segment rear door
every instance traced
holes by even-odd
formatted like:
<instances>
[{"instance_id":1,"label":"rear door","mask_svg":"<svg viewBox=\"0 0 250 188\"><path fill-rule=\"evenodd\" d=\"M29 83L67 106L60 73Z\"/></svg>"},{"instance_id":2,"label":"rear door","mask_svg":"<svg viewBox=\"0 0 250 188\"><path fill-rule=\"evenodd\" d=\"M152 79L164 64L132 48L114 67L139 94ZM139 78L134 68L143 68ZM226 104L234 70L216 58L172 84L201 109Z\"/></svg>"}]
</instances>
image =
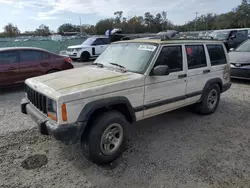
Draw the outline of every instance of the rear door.
<instances>
[{"instance_id":1,"label":"rear door","mask_svg":"<svg viewBox=\"0 0 250 188\"><path fill-rule=\"evenodd\" d=\"M202 44L194 44L190 45L185 45L185 50L187 58L187 64L188 68L187 75L187 91L186 93L188 98L188 102L193 102L198 100L206 83L211 77L211 69L210 65L207 64L207 58L205 50L205 46Z\"/></svg>"},{"instance_id":2,"label":"rear door","mask_svg":"<svg viewBox=\"0 0 250 188\"><path fill-rule=\"evenodd\" d=\"M236 42L236 46L234 47L237 47L239 45L248 38L248 30L239 30L237 33Z\"/></svg>"},{"instance_id":3,"label":"rear door","mask_svg":"<svg viewBox=\"0 0 250 188\"><path fill-rule=\"evenodd\" d=\"M20 82L19 67L19 60L17 51L13 50L9 50L11 51L4 51L0 52L0 86L15 84Z\"/></svg>"},{"instance_id":4,"label":"rear door","mask_svg":"<svg viewBox=\"0 0 250 188\"><path fill-rule=\"evenodd\" d=\"M33 77L38 76L45 74L46 66L48 66L48 63L44 62L42 62L42 53L41 51L29 49L30 50L20 50L20 72L21 78L24 82L25 79Z\"/></svg>"}]
</instances>

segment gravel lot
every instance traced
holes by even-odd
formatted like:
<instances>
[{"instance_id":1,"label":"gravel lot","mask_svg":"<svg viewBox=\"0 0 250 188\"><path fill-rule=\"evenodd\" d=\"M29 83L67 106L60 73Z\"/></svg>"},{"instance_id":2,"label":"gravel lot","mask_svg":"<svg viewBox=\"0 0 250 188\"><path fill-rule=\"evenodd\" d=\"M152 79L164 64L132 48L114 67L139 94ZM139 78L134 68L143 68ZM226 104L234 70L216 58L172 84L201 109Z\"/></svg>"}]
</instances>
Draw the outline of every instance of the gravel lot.
<instances>
[{"instance_id":1,"label":"gravel lot","mask_svg":"<svg viewBox=\"0 0 250 188\"><path fill-rule=\"evenodd\" d=\"M20 99L24 96L22 88L9 89L0 93L0 187L66 187L84 187L88 188L101 187L114 188L112 187L147 188L157 187L162 188L214 188L221 187L225 188L250 187L250 107L250 82L236 81L230 90L222 95L219 107L213 115L207 116L200 116L194 113L190 112L189 108L185 108L142 121L134 125L131 129L131 135L127 150L121 158L109 166L100 167L86 160L81 152L79 144L71 146L66 146L46 136L41 136L30 118L21 114L19 108ZM38 167L35 169L28 169L31 167Z\"/></svg>"}]
</instances>

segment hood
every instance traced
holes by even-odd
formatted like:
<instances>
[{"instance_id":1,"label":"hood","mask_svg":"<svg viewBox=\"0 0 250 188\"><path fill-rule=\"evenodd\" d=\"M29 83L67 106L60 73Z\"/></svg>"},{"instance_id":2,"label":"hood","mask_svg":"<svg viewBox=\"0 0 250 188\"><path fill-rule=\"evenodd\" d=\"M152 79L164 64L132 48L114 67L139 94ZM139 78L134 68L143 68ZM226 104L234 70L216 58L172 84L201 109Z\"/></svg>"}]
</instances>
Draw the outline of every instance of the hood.
<instances>
[{"instance_id":1,"label":"hood","mask_svg":"<svg viewBox=\"0 0 250 188\"><path fill-rule=\"evenodd\" d=\"M135 80L144 76L139 74L128 72L124 73L111 70L106 68L102 68L91 66L85 66L87 67L78 68L59 72L45 75L44 76L34 77L26 80L27 85L36 85L39 91L39 88L45 95L44 91L50 91L50 94L54 91L56 97L66 94L79 92L80 91L84 91L94 89L96 92L98 87L103 94L105 92L101 89L105 86L112 86L107 92L112 92L112 90L122 89L122 87L127 87L132 84L138 85L136 81L131 84L131 80ZM114 84L118 84L118 87L113 87ZM122 81L125 84L121 84ZM108 88L106 87L105 91Z\"/></svg>"},{"instance_id":2,"label":"hood","mask_svg":"<svg viewBox=\"0 0 250 188\"><path fill-rule=\"evenodd\" d=\"M250 64L250 52L230 52L229 55L230 63L237 63L246 64Z\"/></svg>"},{"instance_id":3,"label":"hood","mask_svg":"<svg viewBox=\"0 0 250 188\"><path fill-rule=\"evenodd\" d=\"M69 49L80 48L89 47L89 45L75 45L71 46L68 46Z\"/></svg>"}]
</instances>

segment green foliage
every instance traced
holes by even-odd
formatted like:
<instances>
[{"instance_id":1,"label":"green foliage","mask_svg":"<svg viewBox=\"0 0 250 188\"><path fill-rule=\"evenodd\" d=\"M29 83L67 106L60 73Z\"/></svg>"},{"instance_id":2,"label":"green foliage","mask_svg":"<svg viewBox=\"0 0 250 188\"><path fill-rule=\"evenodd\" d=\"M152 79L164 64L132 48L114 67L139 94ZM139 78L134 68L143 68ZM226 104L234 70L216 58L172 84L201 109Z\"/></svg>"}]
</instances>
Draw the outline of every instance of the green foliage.
<instances>
[{"instance_id":1,"label":"green foliage","mask_svg":"<svg viewBox=\"0 0 250 188\"><path fill-rule=\"evenodd\" d=\"M19 35L20 33L20 32L17 26L15 26L11 23L7 24L6 26L4 26L3 30L4 28L4 35L7 37L14 37Z\"/></svg>"},{"instance_id":2,"label":"green foliage","mask_svg":"<svg viewBox=\"0 0 250 188\"><path fill-rule=\"evenodd\" d=\"M147 32L149 33L163 31L161 30L174 29L180 31L195 31L195 22L197 31L206 30L224 29L231 28L235 28L250 27L250 0L242 0L242 3L231 11L227 13L225 13L218 15L211 13L205 15L201 15L195 19L188 22L182 25L175 26L171 21L167 19L167 12L165 11L158 13L154 15L147 11L143 16L134 16L129 18L123 17L123 11L118 11L114 12L114 17L112 18L103 19L97 22L95 26L93 25L88 25L84 24L80 26L78 25L73 25L69 23L65 23L59 27L57 33L62 34L65 32L80 32L82 27L82 31L91 34L104 34L106 30L113 28L122 28L125 33L143 33ZM0 33L0 37L14 37L20 35L20 32L17 27L10 23L4 27L4 33ZM49 35L51 32L47 26L41 25L36 31L32 32L26 32L22 35L27 35L32 34L36 35L45 36Z\"/></svg>"}]
</instances>

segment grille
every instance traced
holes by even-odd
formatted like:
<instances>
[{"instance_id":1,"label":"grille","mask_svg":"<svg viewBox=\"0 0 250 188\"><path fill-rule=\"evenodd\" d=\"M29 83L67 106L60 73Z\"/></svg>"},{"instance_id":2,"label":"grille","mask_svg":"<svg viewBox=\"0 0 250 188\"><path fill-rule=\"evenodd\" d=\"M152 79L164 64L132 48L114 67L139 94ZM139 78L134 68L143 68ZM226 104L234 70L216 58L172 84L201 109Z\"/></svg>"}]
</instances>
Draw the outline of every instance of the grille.
<instances>
[{"instance_id":1,"label":"grille","mask_svg":"<svg viewBox=\"0 0 250 188\"><path fill-rule=\"evenodd\" d=\"M28 100L38 109L42 112L45 113L47 113L47 108L46 103L47 105L47 100L46 96L43 95L37 92L31 88L29 86L25 85L25 89L27 96Z\"/></svg>"}]
</instances>

